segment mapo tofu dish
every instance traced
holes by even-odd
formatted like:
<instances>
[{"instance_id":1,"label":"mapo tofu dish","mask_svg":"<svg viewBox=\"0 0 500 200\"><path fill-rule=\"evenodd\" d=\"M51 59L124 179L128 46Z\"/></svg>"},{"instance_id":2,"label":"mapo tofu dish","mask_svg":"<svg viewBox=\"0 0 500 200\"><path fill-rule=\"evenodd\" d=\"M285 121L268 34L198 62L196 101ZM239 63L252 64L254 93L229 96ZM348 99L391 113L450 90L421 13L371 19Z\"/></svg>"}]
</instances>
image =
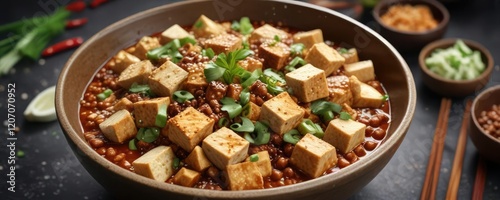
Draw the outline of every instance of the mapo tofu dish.
<instances>
[{"instance_id":1,"label":"mapo tofu dish","mask_svg":"<svg viewBox=\"0 0 500 200\"><path fill-rule=\"evenodd\" d=\"M174 25L159 33L143 37L133 45L118 52L98 71L90 82L80 102L80 118L84 131L84 137L95 151L108 160L136 174L168 184L215 190L246 190L278 187L298 183L329 174L333 176L340 170L349 170L349 165L367 157L383 142L391 120L389 98L374 72L374 63L370 60L360 60L356 48L347 49L325 39L321 30L298 30L279 23L275 24L251 20L246 17L230 22L218 22L202 15L191 26Z\"/></svg>"}]
</instances>

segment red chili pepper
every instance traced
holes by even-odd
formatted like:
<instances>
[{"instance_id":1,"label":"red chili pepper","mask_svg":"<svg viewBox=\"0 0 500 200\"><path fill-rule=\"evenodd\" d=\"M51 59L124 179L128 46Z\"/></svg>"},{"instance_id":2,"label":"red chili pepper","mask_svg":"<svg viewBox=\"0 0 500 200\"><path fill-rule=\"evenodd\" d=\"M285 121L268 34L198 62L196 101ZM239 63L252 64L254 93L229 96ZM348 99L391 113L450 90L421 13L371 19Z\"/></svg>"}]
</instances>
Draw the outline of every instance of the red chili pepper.
<instances>
[{"instance_id":1,"label":"red chili pepper","mask_svg":"<svg viewBox=\"0 0 500 200\"><path fill-rule=\"evenodd\" d=\"M66 10L74 12L79 12L83 11L86 7L86 3L80 0L78 1L77 1L70 3L67 5L66 6Z\"/></svg>"},{"instance_id":2,"label":"red chili pepper","mask_svg":"<svg viewBox=\"0 0 500 200\"><path fill-rule=\"evenodd\" d=\"M90 2L90 7L95 8L101 5L102 4L106 3L107 2L109 1L107 0L92 0L91 4Z\"/></svg>"},{"instance_id":3,"label":"red chili pepper","mask_svg":"<svg viewBox=\"0 0 500 200\"><path fill-rule=\"evenodd\" d=\"M75 19L67 21L66 24L66 28L69 29L78 27L83 25L87 23L88 21L88 19L86 18L78 18L80 19Z\"/></svg>"},{"instance_id":4,"label":"red chili pepper","mask_svg":"<svg viewBox=\"0 0 500 200\"><path fill-rule=\"evenodd\" d=\"M57 43L47 48L43 51L41 55L44 57L52 56L53 55L60 52L76 47L80 46L83 42L83 38L81 37L74 37L76 38L71 38Z\"/></svg>"}]
</instances>

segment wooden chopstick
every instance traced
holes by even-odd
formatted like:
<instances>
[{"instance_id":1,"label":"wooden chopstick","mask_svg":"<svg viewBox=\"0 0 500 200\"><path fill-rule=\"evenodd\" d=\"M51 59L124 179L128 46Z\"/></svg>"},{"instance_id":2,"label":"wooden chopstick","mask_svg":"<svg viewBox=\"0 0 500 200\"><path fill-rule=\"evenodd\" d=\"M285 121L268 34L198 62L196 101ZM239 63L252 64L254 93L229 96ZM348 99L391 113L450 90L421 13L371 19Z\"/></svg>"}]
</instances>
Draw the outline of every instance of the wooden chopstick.
<instances>
[{"instance_id":1,"label":"wooden chopstick","mask_svg":"<svg viewBox=\"0 0 500 200\"><path fill-rule=\"evenodd\" d=\"M448 191L447 189L446 199L457 199L457 194L459 186L461 174L462 173L463 161L465 150L467 142L467 134L468 126L470 118L471 100L468 100L466 104L465 109L463 116L462 125L460 130L459 137L457 143L457 147L454 158L452 167L451 174L448 185Z\"/></svg>"},{"instance_id":2,"label":"wooden chopstick","mask_svg":"<svg viewBox=\"0 0 500 200\"><path fill-rule=\"evenodd\" d=\"M451 100L447 98L442 98L438 119L434 135L433 142L430 153L423 188L421 192L421 200L431 199L435 199L435 194L437 186L439 174L439 170L441 165L442 153L444 147L444 143L446 135L448 120L449 113L451 105Z\"/></svg>"},{"instance_id":3,"label":"wooden chopstick","mask_svg":"<svg viewBox=\"0 0 500 200\"><path fill-rule=\"evenodd\" d=\"M472 199L475 200L482 200L483 198L484 187L485 183L486 175L486 167L483 158L479 157L477 165L476 173L473 190Z\"/></svg>"}]
</instances>

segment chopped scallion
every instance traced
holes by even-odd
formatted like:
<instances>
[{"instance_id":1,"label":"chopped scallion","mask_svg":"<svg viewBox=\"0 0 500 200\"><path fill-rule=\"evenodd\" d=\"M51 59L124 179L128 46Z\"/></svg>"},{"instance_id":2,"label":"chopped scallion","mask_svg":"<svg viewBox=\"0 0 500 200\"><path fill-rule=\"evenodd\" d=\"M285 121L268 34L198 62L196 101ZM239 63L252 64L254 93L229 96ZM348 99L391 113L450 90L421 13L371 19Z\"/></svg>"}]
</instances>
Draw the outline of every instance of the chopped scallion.
<instances>
[{"instance_id":1,"label":"chopped scallion","mask_svg":"<svg viewBox=\"0 0 500 200\"><path fill-rule=\"evenodd\" d=\"M229 97L224 97L221 101L223 105L221 109L222 110L227 112L229 116L230 119L232 119L237 116L242 112L242 106L239 104L233 99Z\"/></svg>"},{"instance_id":2,"label":"chopped scallion","mask_svg":"<svg viewBox=\"0 0 500 200\"><path fill-rule=\"evenodd\" d=\"M384 101L388 101L389 100L389 96L390 95L387 94L383 95L382 100Z\"/></svg>"},{"instance_id":3,"label":"chopped scallion","mask_svg":"<svg viewBox=\"0 0 500 200\"><path fill-rule=\"evenodd\" d=\"M203 56L207 56L210 60L211 59L215 56L215 52L210 48L206 49L203 49L201 52Z\"/></svg>"},{"instance_id":4,"label":"chopped scallion","mask_svg":"<svg viewBox=\"0 0 500 200\"><path fill-rule=\"evenodd\" d=\"M245 117L241 117L242 123L233 123L230 127L233 131L240 132L253 132L255 128L255 127L251 120Z\"/></svg>"},{"instance_id":5,"label":"chopped scallion","mask_svg":"<svg viewBox=\"0 0 500 200\"><path fill-rule=\"evenodd\" d=\"M349 113L345 112L341 112L340 115L340 119L345 120L347 120L352 119L351 115Z\"/></svg>"},{"instance_id":6,"label":"chopped scallion","mask_svg":"<svg viewBox=\"0 0 500 200\"><path fill-rule=\"evenodd\" d=\"M270 139L270 135L269 128L268 126L261 122L257 121L255 124L255 129L253 133L248 133L247 131L244 135L244 138L251 143L255 145L259 145L266 144L268 143Z\"/></svg>"},{"instance_id":7,"label":"chopped scallion","mask_svg":"<svg viewBox=\"0 0 500 200\"><path fill-rule=\"evenodd\" d=\"M260 159L259 158L258 154L253 154L249 156L250 160L250 162L256 162Z\"/></svg>"},{"instance_id":8,"label":"chopped scallion","mask_svg":"<svg viewBox=\"0 0 500 200\"><path fill-rule=\"evenodd\" d=\"M130 150L137 150L137 148L135 142L137 140L133 139L131 141L130 139L128 146Z\"/></svg>"},{"instance_id":9,"label":"chopped scallion","mask_svg":"<svg viewBox=\"0 0 500 200\"><path fill-rule=\"evenodd\" d=\"M219 119L218 123L218 127L225 127L229 124L229 120L225 117L223 117Z\"/></svg>"},{"instance_id":10,"label":"chopped scallion","mask_svg":"<svg viewBox=\"0 0 500 200\"><path fill-rule=\"evenodd\" d=\"M182 56L179 52L178 49L188 43L195 44L196 44L196 40L190 37L184 37L186 38L179 39L175 39L163 46L152 50L148 51L146 55L149 60L156 61L164 57L168 57L175 63L179 62L182 58Z\"/></svg>"},{"instance_id":11,"label":"chopped scallion","mask_svg":"<svg viewBox=\"0 0 500 200\"><path fill-rule=\"evenodd\" d=\"M287 132L283 135L283 140L288 143L295 144L302 138L302 136L298 130L294 129L291 130Z\"/></svg>"},{"instance_id":12,"label":"chopped scallion","mask_svg":"<svg viewBox=\"0 0 500 200\"><path fill-rule=\"evenodd\" d=\"M142 94L146 96L153 97L155 96L151 90L149 86L149 85L146 84L142 85L137 83L133 83L131 87L129 89L130 92L134 93L138 93Z\"/></svg>"},{"instance_id":13,"label":"chopped scallion","mask_svg":"<svg viewBox=\"0 0 500 200\"><path fill-rule=\"evenodd\" d=\"M180 91L175 91L173 94L173 100L174 100L180 103L183 103L188 100L194 99L194 97L190 92L182 90L178 90Z\"/></svg>"},{"instance_id":14,"label":"chopped scallion","mask_svg":"<svg viewBox=\"0 0 500 200\"><path fill-rule=\"evenodd\" d=\"M322 138L324 134L324 133L321 127L317 124L316 124L309 119L304 119L298 126L297 128L299 132L303 135L304 135L308 133L312 134L319 138Z\"/></svg>"},{"instance_id":15,"label":"chopped scallion","mask_svg":"<svg viewBox=\"0 0 500 200\"><path fill-rule=\"evenodd\" d=\"M96 96L100 102L101 101L102 101L108 98L113 92L111 89L106 89L106 90Z\"/></svg>"},{"instance_id":16,"label":"chopped scallion","mask_svg":"<svg viewBox=\"0 0 500 200\"><path fill-rule=\"evenodd\" d=\"M292 55L302 55L302 53L305 47L305 45L301 43L295 43L290 46L290 51Z\"/></svg>"},{"instance_id":17,"label":"chopped scallion","mask_svg":"<svg viewBox=\"0 0 500 200\"><path fill-rule=\"evenodd\" d=\"M166 125L167 119L167 104L161 104L159 108L156 116L155 125L162 128Z\"/></svg>"},{"instance_id":18,"label":"chopped scallion","mask_svg":"<svg viewBox=\"0 0 500 200\"><path fill-rule=\"evenodd\" d=\"M295 69L299 66L302 66L306 64L307 64L306 61L299 57L295 57L295 58L291 60L287 66L285 66L285 69L288 71L292 71L297 70Z\"/></svg>"},{"instance_id":19,"label":"chopped scallion","mask_svg":"<svg viewBox=\"0 0 500 200\"><path fill-rule=\"evenodd\" d=\"M173 160L172 165L172 167L176 170L180 168L181 164L180 159L177 157L176 156Z\"/></svg>"}]
</instances>

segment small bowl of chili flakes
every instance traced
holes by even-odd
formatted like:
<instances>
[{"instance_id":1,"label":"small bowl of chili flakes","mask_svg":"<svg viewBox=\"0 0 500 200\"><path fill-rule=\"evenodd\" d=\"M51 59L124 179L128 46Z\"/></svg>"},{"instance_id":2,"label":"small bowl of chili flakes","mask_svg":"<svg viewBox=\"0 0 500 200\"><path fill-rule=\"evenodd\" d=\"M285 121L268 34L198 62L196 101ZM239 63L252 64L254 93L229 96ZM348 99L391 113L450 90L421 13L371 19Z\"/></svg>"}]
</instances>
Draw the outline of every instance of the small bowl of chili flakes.
<instances>
[{"instance_id":1,"label":"small bowl of chili flakes","mask_svg":"<svg viewBox=\"0 0 500 200\"><path fill-rule=\"evenodd\" d=\"M500 155L498 151L500 148L500 97L500 84L489 88L480 93L474 100L471 107L470 130L470 137L478 152L487 159L500 164Z\"/></svg>"},{"instance_id":2,"label":"small bowl of chili flakes","mask_svg":"<svg viewBox=\"0 0 500 200\"><path fill-rule=\"evenodd\" d=\"M448 26L450 16L448 11L445 6L439 2L434 0L382 0L373 8L373 16L378 25L375 29L397 49L402 52L415 51L419 50L427 44L438 39L442 38L446 31Z\"/></svg>"}]
</instances>

